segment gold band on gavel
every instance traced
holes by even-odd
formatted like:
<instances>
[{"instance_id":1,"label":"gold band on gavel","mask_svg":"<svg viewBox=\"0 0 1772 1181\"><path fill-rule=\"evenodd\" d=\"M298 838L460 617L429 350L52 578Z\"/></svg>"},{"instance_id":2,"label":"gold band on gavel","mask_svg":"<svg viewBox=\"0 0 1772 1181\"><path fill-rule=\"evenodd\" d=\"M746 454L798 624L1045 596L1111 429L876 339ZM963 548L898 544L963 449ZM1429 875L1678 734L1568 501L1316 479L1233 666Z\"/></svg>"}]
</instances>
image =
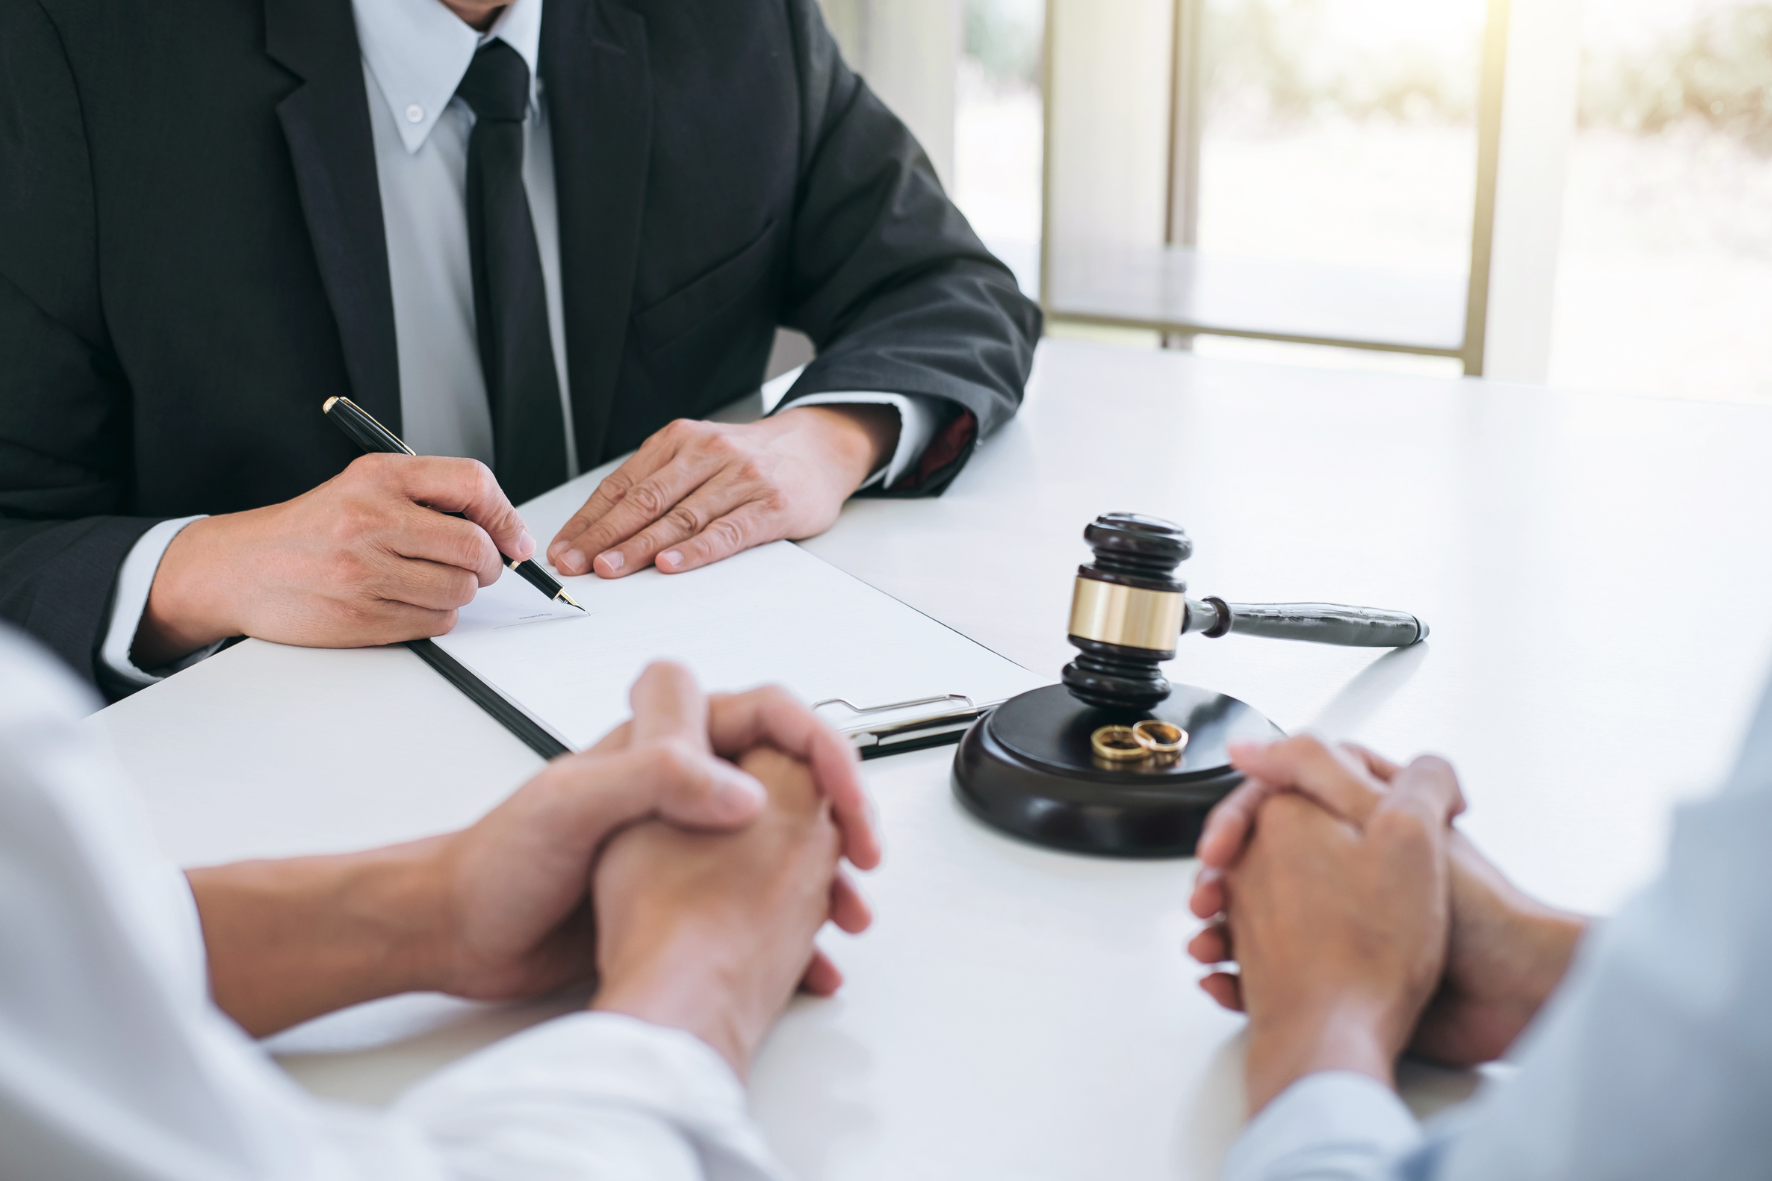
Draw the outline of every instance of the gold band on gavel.
<instances>
[{"instance_id":1,"label":"gold band on gavel","mask_svg":"<svg viewBox=\"0 0 1772 1181\"><path fill-rule=\"evenodd\" d=\"M1179 637L1185 608L1185 599L1181 593L1150 590L1078 576L1076 580L1068 634L1082 638L1127 647L1166 652L1174 652Z\"/></svg>"},{"instance_id":2,"label":"gold band on gavel","mask_svg":"<svg viewBox=\"0 0 1772 1181\"><path fill-rule=\"evenodd\" d=\"M1132 727L1124 725L1104 725L1096 729L1091 736L1092 748L1097 757L1111 763L1144 761L1151 753L1139 743Z\"/></svg>"},{"instance_id":3,"label":"gold band on gavel","mask_svg":"<svg viewBox=\"0 0 1772 1181\"><path fill-rule=\"evenodd\" d=\"M1154 719L1145 719L1134 724L1132 728L1135 741L1154 757L1170 757L1178 755L1186 746L1190 737L1188 732L1173 724Z\"/></svg>"}]
</instances>

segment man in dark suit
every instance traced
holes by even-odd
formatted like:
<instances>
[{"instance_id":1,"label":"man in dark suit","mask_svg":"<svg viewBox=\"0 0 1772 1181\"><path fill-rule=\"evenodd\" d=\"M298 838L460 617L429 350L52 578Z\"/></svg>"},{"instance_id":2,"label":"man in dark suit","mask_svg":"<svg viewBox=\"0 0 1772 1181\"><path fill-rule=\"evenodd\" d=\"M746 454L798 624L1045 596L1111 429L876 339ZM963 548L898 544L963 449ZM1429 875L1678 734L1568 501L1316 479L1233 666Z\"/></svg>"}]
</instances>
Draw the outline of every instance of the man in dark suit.
<instances>
[{"instance_id":1,"label":"man in dark suit","mask_svg":"<svg viewBox=\"0 0 1772 1181\"><path fill-rule=\"evenodd\" d=\"M207 653L230 634L337 647L439 634L501 563L537 548L510 505L638 446L551 544L547 556L565 574L689 570L756 543L821 531L858 487L907 496L942 491L977 442L1016 410L1040 318L946 198L914 139L842 62L809 0L90 0L0 0L0 614L29 628L116 695ZM689 422L757 386L777 324L804 330L819 351L775 415L745 427ZM427 457L360 457L319 412L331 396L348 395Z\"/></svg>"}]
</instances>

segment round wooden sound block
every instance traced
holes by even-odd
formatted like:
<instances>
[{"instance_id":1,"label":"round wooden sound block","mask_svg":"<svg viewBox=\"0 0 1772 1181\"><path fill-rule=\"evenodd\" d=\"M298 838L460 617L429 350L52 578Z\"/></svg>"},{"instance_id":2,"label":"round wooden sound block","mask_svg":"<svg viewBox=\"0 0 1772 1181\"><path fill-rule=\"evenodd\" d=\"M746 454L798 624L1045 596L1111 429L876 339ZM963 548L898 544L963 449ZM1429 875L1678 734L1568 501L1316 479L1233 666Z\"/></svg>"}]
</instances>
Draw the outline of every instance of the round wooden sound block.
<instances>
[{"instance_id":1,"label":"round wooden sound block","mask_svg":"<svg viewBox=\"0 0 1772 1181\"><path fill-rule=\"evenodd\" d=\"M968 810L996 828L1041 845L1076 852L1129 857L1192 856L1206 812L1243 780L1229 764L1227 745L1236 741L1268 741L1284 734L1256 710L1240 700L1194 686L1174 685L1170 695L1151 710L1133 711L1090 706L1076 699L1063 685L1051 685L1013 698L981 718L967 731L955 755L952 788ZM1106 764L1092 750L1090 737L1100 725L1133 723L1154 718L1183 728L1190 737L1179 759L1130 764Z\"/></svg>"}]
</instances>

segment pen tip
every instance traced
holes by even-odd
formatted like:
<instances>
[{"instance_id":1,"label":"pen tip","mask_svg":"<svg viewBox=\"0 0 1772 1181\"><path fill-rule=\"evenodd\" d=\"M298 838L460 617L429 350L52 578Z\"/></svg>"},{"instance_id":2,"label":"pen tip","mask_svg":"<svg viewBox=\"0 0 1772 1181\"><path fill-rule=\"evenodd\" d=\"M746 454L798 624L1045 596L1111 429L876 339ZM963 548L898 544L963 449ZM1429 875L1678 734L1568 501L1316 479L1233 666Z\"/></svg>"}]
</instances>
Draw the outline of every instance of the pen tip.
<instances>
[{"instance_id":1,"label":"pen tip","mask_svg":"<svg viewBox=\"0 0 1772 1181\"><path fill-rule=\"evenodd\" d=\"M582 612L586 609L572 598L572 597L563 590L561 590L556 597L563 602L576 608Z\"/></svg>"}]
</instances>

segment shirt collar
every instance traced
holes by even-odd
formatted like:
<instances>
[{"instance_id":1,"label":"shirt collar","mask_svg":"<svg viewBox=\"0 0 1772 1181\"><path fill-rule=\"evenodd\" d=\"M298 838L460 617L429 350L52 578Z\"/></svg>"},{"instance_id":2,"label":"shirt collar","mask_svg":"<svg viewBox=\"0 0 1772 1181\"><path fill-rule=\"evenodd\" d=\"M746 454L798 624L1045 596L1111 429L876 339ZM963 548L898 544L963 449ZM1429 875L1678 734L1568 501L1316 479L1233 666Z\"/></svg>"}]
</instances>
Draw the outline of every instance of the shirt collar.
<instances>
[{"instance_id":1,"label":"shirt collar","mask_svg":"<svg viewBox=\"0 0 1772 1181\"><path fill-rule=\"evenodd\" d=\"M361 53L388 104L408 153L418 152L452 98L480 45L494 38L505 41L522 56L530 71L532 114L537 107L537 66L543 0L513 0L484 35L470 27L439 0L352 0Z\"/></svg>"}]
</instances>

